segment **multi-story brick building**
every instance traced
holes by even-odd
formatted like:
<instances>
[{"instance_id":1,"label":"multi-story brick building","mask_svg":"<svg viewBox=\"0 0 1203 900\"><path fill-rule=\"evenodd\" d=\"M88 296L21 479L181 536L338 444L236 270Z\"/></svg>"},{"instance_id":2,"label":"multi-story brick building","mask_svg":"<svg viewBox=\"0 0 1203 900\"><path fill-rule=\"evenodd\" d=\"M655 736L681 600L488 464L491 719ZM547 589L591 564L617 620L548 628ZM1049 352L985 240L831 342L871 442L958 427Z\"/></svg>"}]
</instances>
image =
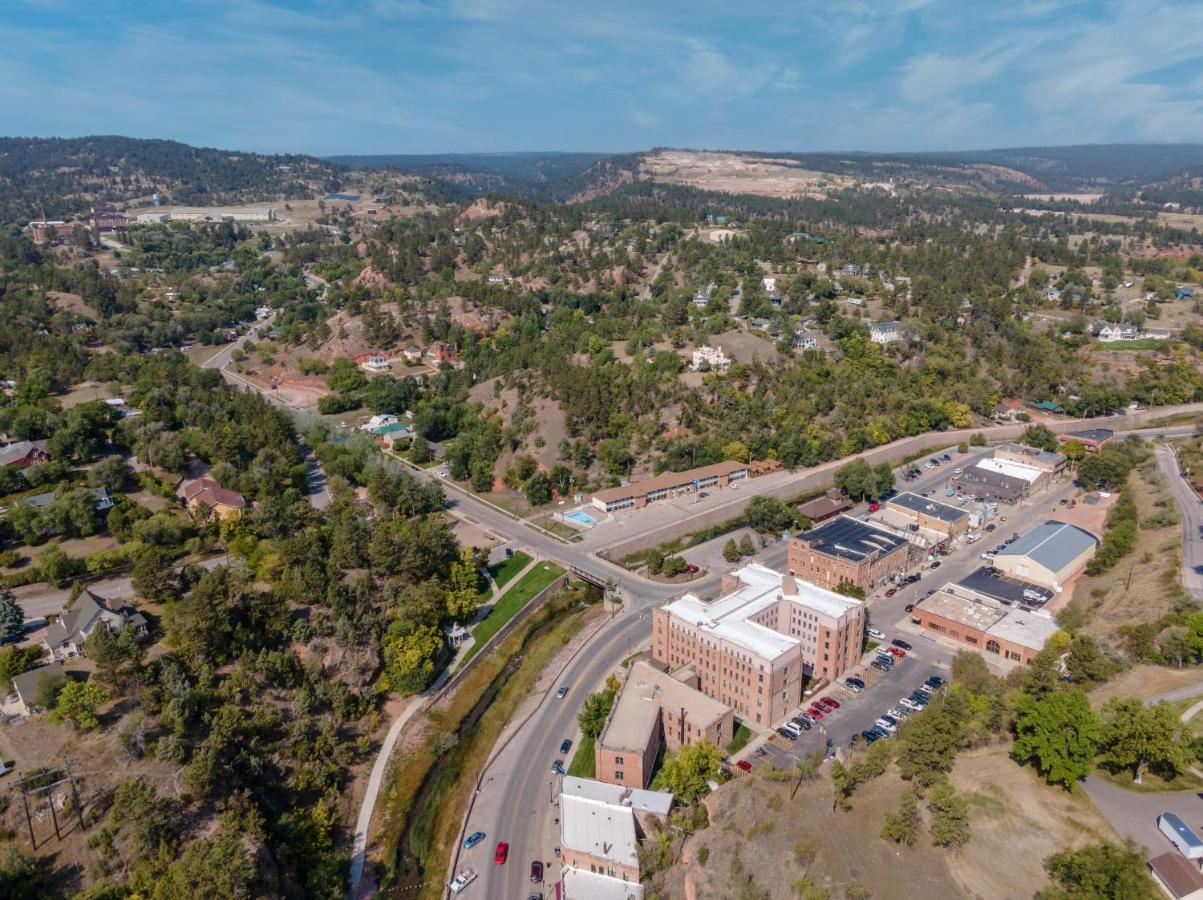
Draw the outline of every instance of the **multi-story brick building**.
<instances>
[{"instance_id":1,"label":"multi-story brick building","mask_svg":"<svg viewBox=\"0 0 1203 900\"><path fill-rule=\"evenodd\" d=\"M731 742L734 727L733 709L697 690L698 676L689 666L670 675L660 671L644 659L633 663L595 747L595 778L602 782L644 788L650 779L652 768L661 746L671 750L705 740L721 748Z\"/></svg>"},{"instance_id":2,"label":"multi-story brick building","mask_svg":"<svg viewBox=\"0 0 1203 900\"><path fill-rule=\"evenodd\" d=\"M833 589L846 582L859 586L867 591L887 581L891 576L904 571L908 560L909 546L906 538L887 530L848 516L842 516L822 526L794 536L788 544L788 573L817 585Z\"/></svg>"},{"instance_id":3,"label":"multi-story brick building","mask_svg":"<svg viewBox=\"0 0 1203 900\"><path fill-rule=\"evenodd\" d=\"M865 622L864 603L752 563L723 576L723 597L708 604L690 593L653 611L652 658L672 671L691 665L701 692L732 708L739 719L764 727L771 725L800 704L804 676L833 680L855 665L860 656Z\"/></svg>"}]
</instances>

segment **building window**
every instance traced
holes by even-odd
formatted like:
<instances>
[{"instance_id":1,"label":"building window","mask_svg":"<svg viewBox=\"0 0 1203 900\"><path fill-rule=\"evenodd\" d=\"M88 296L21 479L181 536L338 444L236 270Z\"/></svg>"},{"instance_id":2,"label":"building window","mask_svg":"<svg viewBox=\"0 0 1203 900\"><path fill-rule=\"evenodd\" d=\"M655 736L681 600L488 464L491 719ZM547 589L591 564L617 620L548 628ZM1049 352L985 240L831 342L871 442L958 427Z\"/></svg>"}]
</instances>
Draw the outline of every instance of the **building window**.
<instances>
[{"instance_id":1,"label":"building window","mask_svg":"<svg viewBox=\"0 0 1203 900\"><path fill-rule=\"evenodd\" d=\"M621 770L617 770L615 773L615 777L616 781L624 781L624 775Z\"/></svg>"},{"instance_id":2,"label":"building window","mask_svg":"<svg viewBox=\"0 0 1203 900\"><path fill-rule=\"evenodd\" d=\"M622 765L624 762L624 758L621 756L615 756L615 765Z\"/></svg>"},{"instance_id":3,"label":"building window","mask_svg":"<svg viewBox=\"0 0 1203 900\"><path fill-rule=\"evenodd\" d=\"M989 652L996 654L1000 654L1001 648L998 642L992 639L986 642L985 649Z\"/></svg>"}]
</instances>

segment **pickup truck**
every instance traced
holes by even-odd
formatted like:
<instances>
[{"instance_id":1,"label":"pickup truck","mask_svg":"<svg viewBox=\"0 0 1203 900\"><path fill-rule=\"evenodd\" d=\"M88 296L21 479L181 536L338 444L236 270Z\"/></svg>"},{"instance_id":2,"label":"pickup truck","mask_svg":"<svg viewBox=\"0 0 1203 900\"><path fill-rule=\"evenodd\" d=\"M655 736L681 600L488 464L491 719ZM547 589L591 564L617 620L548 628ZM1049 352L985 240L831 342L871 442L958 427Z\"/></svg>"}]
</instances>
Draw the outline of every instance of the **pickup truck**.
<instances>
[{"instance_id":1,"label":"pickup truck","mask_svg":"<svg viewBox=\"0 0 1203 900\"><path fill-rule=\"evenodd\" d=\"M459 894L478 877L473 869L467 869L460 873L450 884L450 891L454 894Z\"/></svg>"}]
</instances>

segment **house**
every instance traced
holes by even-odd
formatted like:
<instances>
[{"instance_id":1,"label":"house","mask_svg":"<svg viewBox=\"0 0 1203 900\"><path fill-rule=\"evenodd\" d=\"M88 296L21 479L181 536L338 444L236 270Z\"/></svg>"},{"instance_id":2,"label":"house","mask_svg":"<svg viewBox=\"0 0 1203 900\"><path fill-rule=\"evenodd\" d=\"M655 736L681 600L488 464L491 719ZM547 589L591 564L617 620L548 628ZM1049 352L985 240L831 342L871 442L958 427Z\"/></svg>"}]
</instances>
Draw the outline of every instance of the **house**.
<instances>
[{"instance_id":1,"label":"house","mask_svg":"<svg viewBox=\"0 0 1203 900\"><path fill-rule=\"evenodd\" d=\"M1081 570L1095 553L1099 544L1098 538L1082 528L1054 520L1050 520L1030 530L996 555L993 565L1003 573L1059 592L1064 584Z\"/></svg>"},{"instance_id":2,"label":"house","mask_svg":"<svg viewBox=\"0 0 1203 900\"><path fill-rule=\"evenodd\" d=\"M360 426L360 430L370 432L374 432L378 429L390 425L395 424L400 421L397 416L389 414L375 414L368 421Z\"/></svg>"},{"instance_id":3,"label":"house","mask_svg":"<svg viewBox=\"0 0 1203 900\"><path fill-rule=\"evenodd\" d=\"M37 699L44 686L64 682L69 674L76 675L81 673L75 672L68 673L62 661L56 661L12 677L13 694L23 715L28 716L39 710Z\"/></svg>"},{"instance_id":4,"label":"house","mask_svg":"<svg viewBox=\"0 0 1203 900\"><path fill-rule=\"evenodd\" d=\"M43 441L20 441L0 448L0 466L23 468L49 460L50 456Z\"/></svg>"},{"instance_id":5,"label":"house","mask_svg":"<svg viewBox=\"0 0 1203 900\"><path fill-rule=\"evenodd\" d=\"M719 286L715 283L711 282L705 286L699 289L693 296L693 302L697 307L702 308L707 306L714 291Z\"/></svg>"},{"instance_id":6,"label":"house","mask_svg":"<svg viewBox=\"0 0 1203 900\"><path fill-rule=\"evenodd\" d=\"M195 510L206 507L221 520L238 515L251 506L240 493L223 487L213 479L205 477L183 482L177 492L177 496L183 500L188 509Z\"/></svg>"},{"instance_id":7,"label":"house","mask_svg":"<svg viewBox=\"0 0 1203 900\"><path fill-rule=\"evenodd\" d=\"M105 627L114 633L129 625L140 638L147 633L147 620L130 605L114 610L108 605L108 601L86 588L70 607L61 610L58 619L48 627L43 643L52 660L63 660L82 654L85 642L97 627Z\"/></svg>"},{"instance_id":8,"label":"house","mask_svg":"<svg viewBox=\"0 0 1203 900\"><path fill-rule=\"evenodd\" d=\"M1177 852L1168 852L1152 858L1148 862L1150 873L1153 879L1167 896L1173 900L1203 900L1203 874L1196 865Z\"/></svg>"},{"instance_id":9,"label":"house","mask_svg":"<svg viewBox=\"0 0 1203 900\"><path fill-rule=\"evenodd\" d=\"M414 433L409 425L398 422L393 422L370 431L379 442L394 446L399 442L412 440Z\"/></svg>"},{"instance_id":10,"label":"house","mask_svg":"<svg viewBox=\"0 0 1203 900\"><path fill-rule=\"evenodd\" d=\"M510 280L510 276L499 274L493 274L488 276L487 281L488 285L501 286L509 284Z\"/></svg>"},{"instance_id":11,"label":"house","mask_svg":"<svg viewBox=\"0 0 1203 900\"><path fill-rule=\"evenodd\" d=\"M21 505L37 508L47 508L54 503L56 496L54 492L46 492L28 497L21 501ZM90 490L94 500L94 506L97 511L105 511L112 508L114 503L107 489L102 487Z\"/></svg>"},{"instance_id":12,"label":"house","mask_svg":"<svg viewBox=\"0 0 1203 900\"><path fill-rule=\"evenodd\" d=\"M812 523L816 525L841 514L852 507L851 502L840 489L833 489L828 491L823 495L798 505L798 512Z\"/></svg>"},{"instance_id":13,"label":"house","mask_svg":"<svg viewBox=\"0 0 1203 900\"><path fill-rule=\"evenodd\" d=\"M1099 428L1065 432L1057 435L1057 442L1062 445L1073 443L1080 443L1088 452L1096 453L1115 436L1111 429Z\"/></svg>"},{"instance_id":14,"label":"house","mask_svg":"<svg viewBox=\"0 0 1203 900\"><path fill-rule=\"evenodd\" d=\"M1018 421L1019 414L1024 412L1024 404L1018 400L1011 399L1002 401L994 408L993 417L996 421L1003 422L1011 422Z\"/></svg>"},{"instance_id":15,"label":"house","mask_svg":"<svg viewBox=\"0 0 1203 900\"><path fill-rule=\"evenodd\" d=\"M794 334L792 341L792 346L797 349L806 350L817 349L819 343L817 335L807 331L801 331Z\"/></svg>"},{"instance_id":16,"label":"house","mask_svg":"<svg viewBox=\"0 0 1203 900\"><path fill-rule=\"evenodd\" d=\"M1105 343L1124 341L1134 341L1140 339L1140 334L1136 326L1120 324L1108 324L1099 330L1097 337L1100 342Z\"/></svg>"},{"instance_id":17,"label":"house","mask_svg":"<svg viewBox=\"0 0 1203 900\"><path fill-rule=\"evenodd\" d=\"M731 708L697 689L698 675L688 665L669 675L646 660L640 659L632 663L594 749L596 779L605 783L642 788L650 781L654 765L661 748L670 751L705 740L721 748L727 746L733 738L734 720Z\"/></svg>"},{"instance_id":18,"label":"house","mask_svg":"<svg viewBox=\"0 0 1203 900\"><path fill-rule=\"evenodd\" d=\"M414 364L419 363L422 358L422 352L420 348L414 345L410 345L404 349L403 354L407 363Z\"/></svg>"},{"instance_id":19,"label":"house","mask_svg":"<svg viewBox=\"0 0 1203 900\"><path fill-rule=\"evenodd\" d=\"M883 345L894 342L901 341L903 336L900 322L895 321L889 322L875 323L870 326L870 338L872 342L879 345Z\"/></svg>"},{"instance_id":20,"label":"house","mask_svg":"<svg viewBox=\"0 0 1203 900\"><path fill-rule=\"evenodd\" d=\"M383 374L390 371L390 365L388 360L384 357L378 354L373 354L359 366L361 369L370 374Z\"/></svg>"},{"instance_id":21,"label":"house","mask_svg":"<svg viewBox=\"0 0 1203 900\"><path fill-rule=\"evenodd\" d=\"M766 331L770 329L770 321L767 319L758 317L751 320L750 323L752 329Z\"/></svg>"},{"instance_id":22,"label":"house","mask_svg":"<svg viewBox=\"0 0 1203 900\"><path fill-rule=\"evenodd\" d=\"M1061 291L1055 287L1051 286L1045 288L1042 292L1045 299L1051 302L1059 302L1061 298Z\"/></svg>"},{"instance_id":23,"label":"house","mask_svg":"<svg viewBox=\"0 0 1203 900\"><path fill-rule=\"evenodd\" d=\"M692 371L700 371L704 366L712 369L726 370L731 366L731 360L724 354L721 345L715 348L705 345L693 350L691 362Z\"/></svg>"},{"instance_id":24,"label":"house","mask_svg":"<svg viewBox=\"0 0 1203 900\"><path fill-rule=\"evenodd\" d=\"M1179 300L1188 300L1193 298L1195 291L1194 287L1186 286L1182 286L1176 292L1176 298Z\"/></svg>"},{"instance_id":25,"label":"house","mask_svg":"<svg viewBox=\"0 0 1203 900\"><path fill-rule=\"evenodd\" d=\"M853 276L859 276L863 273L860 265L853 263L851 263L844 266L842 270L842 274Z\"/></svg>"},{"instance_id":26,"label":"house","mask_svg":"<svg viewBox=\"0 0 1203 900\"><path fill-rule=\"evenodd\" d=\"M774 276L764 276L762 279L762 285L765 292L770 293L777 290L777 278Z\"/></svg>"}]
</instances>

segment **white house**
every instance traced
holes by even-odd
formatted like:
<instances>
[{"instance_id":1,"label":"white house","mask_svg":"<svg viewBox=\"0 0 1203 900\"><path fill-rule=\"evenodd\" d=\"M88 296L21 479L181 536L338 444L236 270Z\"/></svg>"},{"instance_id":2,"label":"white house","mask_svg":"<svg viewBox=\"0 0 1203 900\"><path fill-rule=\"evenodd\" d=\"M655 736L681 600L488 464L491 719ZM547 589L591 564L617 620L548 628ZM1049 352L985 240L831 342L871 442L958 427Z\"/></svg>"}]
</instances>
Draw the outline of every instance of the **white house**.
<instances>
[{"instance_id":1,"label":"white house","mask_svg":"<svg viewBox=\"0 0 1203 900\"><path fill-rule=\"evenodd\" d=\"M730 367L731 361L724 353L721 347L713 348L707 345L693 350L691 368L695 371L699 371L705 363L712 369L718 369L725 370Z\"/></svg>"},{"instance_id":2,"label":"white house","mask_svg":"<svg viewBox=\"0 0 1203 900\"><path fill-rule=\"evenodd\" d=\"M380 428L390 425L396 424L400 421L397 416L388 414L375 414L368 421L360 426L360 429L367 432L372 432Z\"/></svg>"},{"instance_id":3,"label":"white house","mask_svg":"<svg viewBox=\"0 0 1203 900\"><path fill-rule=\"evenodd\" d=\"M1123 341L1132 341L1140 339L1140 334L1136 328L1131 325L1109 324L1101 328L1098 333L1098 340L1103 343L1107 343Z\"/></svg>"},{"instance_id":4,"label":"white house","mask_svg":"<svg viewBox=\"0 0 1203 900\"><path fill-rule=\"evenodd\" d=\"M777 278L774 276L764 276L762 279L763 288L765 292L772 292L777 290Z\"/></svg>"},{"instance_id":5,"label":"white house","mask_svg":"<svg viewBox=\"0 0 1203 900\"><path fill-rule=\"evenodd\" d=\"M794 334L792 343L794 348L805 350L818 348L818 337L810 332L804 331L799 331Z\"/></svg>"},{"instance_id":6,"label":"white house","mask_svg":"<svg viewBox=\"0 0 1203 900\"><path fill-rule=\"evenodd\" d=\"M903 336L900 322L895 321L890 322L874 323L870 326L870 338L872 342L881 345L901 341Z\"/></svg>"},{"instance_id":7,"label":"white house","mask_svg":"<svg viewBox=\"0 0 1203 900\"><path fill-rule=\"evenodd\" d=\"M370 374L382 374L390 371L390 365L388 360L384 357L378 354L374 354L361 364L361 368Z\"/></svg>"}]
</instances>

